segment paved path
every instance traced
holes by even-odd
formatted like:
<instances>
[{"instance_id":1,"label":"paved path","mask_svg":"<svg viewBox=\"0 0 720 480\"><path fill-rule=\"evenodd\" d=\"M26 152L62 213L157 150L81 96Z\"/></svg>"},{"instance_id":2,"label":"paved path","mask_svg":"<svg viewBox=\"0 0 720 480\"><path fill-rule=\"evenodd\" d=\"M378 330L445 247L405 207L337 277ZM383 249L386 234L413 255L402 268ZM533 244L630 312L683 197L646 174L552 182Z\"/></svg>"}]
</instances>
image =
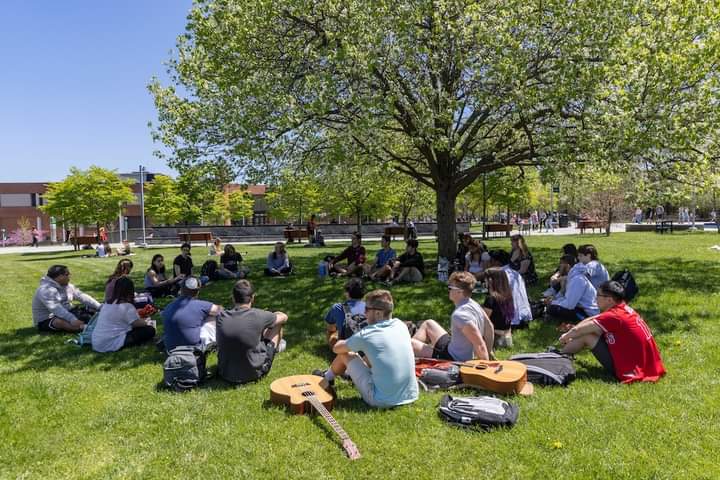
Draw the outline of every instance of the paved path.
<instances>
[{"instance_id":1,"label":"paved path","mask_svg":"<svg viewBox=\"0 0 720 480\"><path fill-rule=\"evenodd\" d=\"M72 246L64 245L48 245L46 246L34 247L26 246L18 247L14 246L0 247L0 254L48 253L54 252L69 251L73 250ZM579 231L573 226L564 228L556 228L554 232L534 232L525 235L530 238L537 236L554 235L579 235ZM235 245L273 245L277 240L269 240L267 241L231 242ZM625 232L625 223L619 223L611 225L611 232ZM171 248L180 246L180 242L171 244L154 245L149 248ZM348 238L334 239L326 240L326 243L347 243L349 236ZM380 241L380 236L375 237L364 237L363 239L369 241ZM419 240L433 240L435 236L420 236ZM195 249L204 249L204 246L196 244ZM479 232L473 232L473 236L479 236ZM114 244L112 248L116 248L121 244ZM85 252L91 252L89 249Z\"/></svg>"}]
</instances>

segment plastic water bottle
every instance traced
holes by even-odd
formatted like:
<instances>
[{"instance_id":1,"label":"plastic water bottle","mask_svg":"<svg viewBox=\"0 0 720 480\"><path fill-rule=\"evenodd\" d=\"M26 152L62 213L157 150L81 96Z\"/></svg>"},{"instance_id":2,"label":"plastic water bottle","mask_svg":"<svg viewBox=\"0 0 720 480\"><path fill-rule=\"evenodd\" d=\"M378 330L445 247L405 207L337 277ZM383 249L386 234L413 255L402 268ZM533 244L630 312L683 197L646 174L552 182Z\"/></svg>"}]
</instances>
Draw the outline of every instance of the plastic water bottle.
<instances>
[{"instance_id":1,"label":"plastic water bottle","mask_svg":"<svg viewBox=\"0 0 720 480\"><path fill-rule=\"evenodd\" d=\"M328 274L328 265L326 261L322 261L319 263L318 270L318 275L320 279L325 279L325 278Z\"/></svg>"}]
</instances>

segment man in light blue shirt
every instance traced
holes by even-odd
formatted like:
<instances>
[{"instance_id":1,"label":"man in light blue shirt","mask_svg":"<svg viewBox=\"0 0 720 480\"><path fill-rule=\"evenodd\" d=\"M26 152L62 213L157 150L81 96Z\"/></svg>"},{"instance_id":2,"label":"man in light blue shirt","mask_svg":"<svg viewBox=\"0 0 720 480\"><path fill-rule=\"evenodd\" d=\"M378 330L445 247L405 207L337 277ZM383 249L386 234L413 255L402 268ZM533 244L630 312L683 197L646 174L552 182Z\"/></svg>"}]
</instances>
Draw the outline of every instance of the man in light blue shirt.
<instances>
[{"instance_id":1,"label":"man in light blue shirt","mask_svg":"<svg viewBox=\"0 0 720 480\"><path fill-rule=\"evenodd\" d=\"M406 325L399 320L391 317L394 304L390 292L383 290L374 290L365 296L366 314L369 325L345 340L338 340L332 349L337 355L329 369L324 372L316 371L312 373L324 377L328 385L333 384L335 377L347 373L367 404L374 407L387 408L414 402L418 397L418 386L414 369L415 363L409 334ZM367 364L356 352L364 352Z\"/></svg>"},{"instance_id":2,"label":"man in light blue shirt","mask_svg":"<svg viewBox=\"0 0 720 480\"><path fill-rule=\"evenodd\" d=\"M375 262L372 264L367 263L363 265L365 275L369 276L370 280L384 280L388 278L392 272L392 267L397 256L395 250L391 248L391 237L388 235L383 235L381 241L382 249L377 252Z\"/></svg>"}]
</instances>

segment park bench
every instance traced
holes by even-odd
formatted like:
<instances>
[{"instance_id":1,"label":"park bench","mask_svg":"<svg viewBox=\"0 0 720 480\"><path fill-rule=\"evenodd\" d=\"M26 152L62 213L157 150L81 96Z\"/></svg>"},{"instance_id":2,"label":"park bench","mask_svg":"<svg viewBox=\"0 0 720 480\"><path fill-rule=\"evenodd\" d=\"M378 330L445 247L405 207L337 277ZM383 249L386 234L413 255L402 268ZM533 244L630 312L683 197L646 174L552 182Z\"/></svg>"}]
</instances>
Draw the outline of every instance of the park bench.
<instances>
[{"instance_id":1,"label":"park bench","mask_svg":"<svg viewBox=\"0 0 720 480\"><path fill-rule=\"evenodd\" d=\"M77 246L86 245L91 246L98 243L98 239L97 235L81 235L83 236L71 237L71 243Z\"/></svg>"},{"instance_id":2,"label":"park bench","mask_svg":"<svg viewBox=\"0 0 720 480\"><path fill-rule=\"evenodd\" d=\"M579 220L577 226L581 234L584 234L586 229L592 229L593 233L595 233L595 229L600 229L601 234L606 228L606 222L599 220Z\"/></svg>"},{"instance_id":3,"label":"park bench","mask_svg":"<svg viewBox=\"0 0 720 480\"><path fill-rule=\"evenodd\" d=\"M483 236L487 238L489 233L504 233L504 236L509 236L514 226L510 224L494 223L487 223L483 225Z\"/></svg>"},{"instance_id":4,"label":"park bench","mask_svg":"<svg viewBox=\"0 0 720 480\"><path fill-rule=\"evenodd\" d=\"M212 241L213 237L211 232L182 232L177 234L181 242L186 243L192 244L192 241L205 241L206 246L208 246L210 241Z\"/></svg>"},{"instance_id":5,"label":"park bench","mask_svg":"<svg viewBox=\"0 0 720 480\"><path fill-rule=\"evenodd\" d=\"M658 233L663 234L669 232L669 233L673 233L673 221L671 220L666 220L662 221L656 222L655 228L655 232Z\"/></svg>"},{"instance_id":6,"label":"park bench","mask_svg":"<svg viewBox=\"0 0 720 480\"><path fill-rule=\"evenodd\" d=\"M392 225L384 228L384 235L387 235L391 237L392 241L396 235L402 235L404 239L406 235L406 228L403 226L398 226Z\"/></svg>"},{"instance_id":7,"label":"park bench","mask_svg":"<svg viewBox=\"0 0 720 480\"><path fill-rule=\"evenodd\" d=\"M300 244L302 238L309 239L309 234L307 229L285 229L283 232L284 237L289 243L293 243L296 238Z\"/></svg>"}]
</instances>

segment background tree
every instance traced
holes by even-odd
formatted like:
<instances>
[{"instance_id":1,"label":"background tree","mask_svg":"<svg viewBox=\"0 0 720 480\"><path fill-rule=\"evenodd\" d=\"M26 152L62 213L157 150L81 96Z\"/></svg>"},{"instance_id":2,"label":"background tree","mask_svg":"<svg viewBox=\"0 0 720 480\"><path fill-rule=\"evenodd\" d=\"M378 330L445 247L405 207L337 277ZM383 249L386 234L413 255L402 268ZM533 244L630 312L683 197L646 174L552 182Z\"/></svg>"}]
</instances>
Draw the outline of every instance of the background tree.
<instances>
[{"instance_id":1,"label":"background tree","mask_svg":"<svg viewBox=\"0 0 720 480\"><path fill-rule=\"evenodd\" d=\"M300 172L284 169L268 190L266 197L270 215L274 218L281 221L295 221L299 226L303 224L304 219L317 212L320 206L321 188L315 176L301 171Z\"/></svg>"},{"instance_id":2,"label":"background tree","mask_svg":"<svg viewBox=\"0 0 720 480\"><path fill-rule=\"evenodd\" d=\"M93 224L97 227L111 223L117 219L123 204L134 201L135 197L130 187L132 180L122 180L114 171L108 170L92 165L88 170L83 171L74 167L70 169L70 174L62 181L49 184L45 199L47 203L39 208L47 214L55 217L58 222L74 227L76 239L79 226Z\"/></svg>"},{"instance_id":3,"label":"background tree","mask_svg":"<svg viewBox=\"0 0 720 480\"><path fill-rule=\"evenodd\" d=\"M254 197L246 190L237 190L227 194L229 219L233 221L240 221L245 218L253 216L254 210Z\"/></svg>"},{"instance_id":4,"label":"background tree","mask_svg":"<svg viewBox=\"0 0 720 480\"><path fill-rule=\"evenodd\" d=\"M171 177L163 175L156 175L153 181L146 184L145 189L145 209L148 215L152 218L154 222L160 225L174 225L180 221L182 214L183 204L187 202L186 197L178 191L176 183Z\"/></svg>"},{"instance_id":5,"label":"background tree","mask_svg":"<svg viewBox=\"0 0 720 480\"><path fill-rule=\"evenodd\" d=\"M386 194L388 196L390 212L399 214L399 220L402 225L406 225L409 218L415 213L415 216L422 216L426 214L435 212L435 208L433 191L419 181L408 176L391 173Z\"/></svg>"},{"instance_id":6,"label":"background tree","mask_svg":"<svg viewBox=\"0 0 720 480\"><path fill-rule=\"evenodd\" d=\"M198 0L189 17L186 34L178 39L179 58L170 62L170 78L180 89L151 84L161 123L154 135L170 148L173 162L201 163L223 158L260 175L277 170L277 165L306 161L340 140L362 149L366 160L395 168L430 187L436 196L440 256L452 257L455 249L455 210L457 196L485 172L549 160L552 164L597 159L581 155L587 152L608 152L612 161L635 161L640 155L648 162L663 164L653 150L680 152L689 165L699 161L691 152L715 124L707 119L716 115L712 94L717 93L719 3L660 0L588 2L497 0L404 1L324 0L313 1Z\"/></svg>"}]
</instances>

